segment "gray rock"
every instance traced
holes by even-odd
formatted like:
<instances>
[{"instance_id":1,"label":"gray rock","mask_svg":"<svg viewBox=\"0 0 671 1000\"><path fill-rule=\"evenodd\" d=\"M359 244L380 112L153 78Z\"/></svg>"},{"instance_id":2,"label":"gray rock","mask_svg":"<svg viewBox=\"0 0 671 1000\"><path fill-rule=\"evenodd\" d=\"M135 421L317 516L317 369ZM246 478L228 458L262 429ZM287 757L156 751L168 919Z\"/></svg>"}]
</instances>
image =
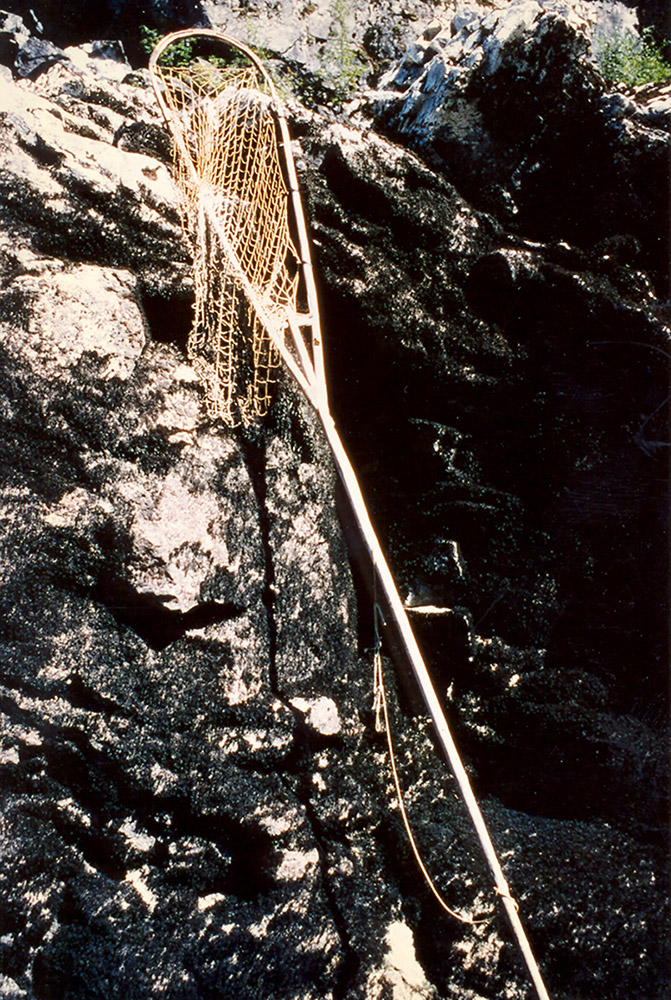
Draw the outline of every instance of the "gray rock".
<instances>
[{"instance_id":1,"label":"gray rock","mask_svg":"<svg viewBox=\"0 0 671 1000\"><path fill-rule=\"evenodd\" d=\"M97 41L77 47L69 47L64 54L83 70L99 76L106 77L118 82L122 81L131 73L131 66L127 59L123 44L119 41Z\"/></svg>"},{"instance_id":2,"label":"gray rock","mask_svg":"<svg viewBox=\"0 0 671 1000\"><path fill-rule=\"evenodd\" d=\"M305 68L338 92L353 90L358 79L384 69L393 58L397 57L425 23L431 19L435 5L429 2L373 4L359 0L348 2L321 0L315 3L306 3L301 0L282 0L278 3L264 0L250 4L244 2L222 3L216 0L204 3L204 8L213 26L223 28L234 37L277 53Z\"/></svg>"},{"instance_id":3,"label":"gray rock","mask_svg":"<svg viewBox=\"0 0 671 1000\"><path fill-rule=\"evenodd\" d=\"M658 247L668 248L668 211L659 213L656 192L668 185L669 128L660 115L662 103L668 115L671 102L655 88L656 116L648 112L646 92L641 93L631 116L617 111L594 65L594 52L620 29L634 32L635 16L622 5L560 2L556 0L515 0L492 9L475 6L457 14L429 43L423 36L410 46L402 60L386 72L369 99L375 119L395 136L411 143L434 167L445 173L471 202L496 215L508 227L536 241L561 240L589 248L615 231L632 233L640 245L645 269L652 271L663 290L668 282L666 256ZM577 169L576 150L588 150ZM618 200L601 195L618 187Z\"/></svg>"},{"instance_id":4,"label":"gray rock","mask_svg":"<svg viewBox=\"0 0 671 1000\"><path fill-rule=\"evenodd\" d=\"M393 795L383 738L375 732L371 698L369 570L352 543L356 591L336 510L334 473L315 417L285 379L269 422L236 434L207 419L200 386L184 354L192 291L161 127L144 74L97 73L90 49L28 81L6 82L0 259L1 665L0 990L17 997L236 999L243 997L360 1000L526 996L529 990L500 918L473 928L449 921L437 908L415 869ZM666 752L659 706L667 683L658 612L631 569L644 563L649 586L661 593L667 570L659 533L667 511L659 474L668 334L658 301L627 233L594 250L525 240L473 205L416 155L375 134L294 108L300 169L315 240L333 400L408 599L440 610L423 631L429 657L554 997L666 996L664 812ZM477 916L496 903L471 832L401 669L397 683L385 661L397 756L413 824L429 869L453 907ZM448 37L431 28L426 49Z\"/></svg>"},{"instance_id":5,"label":"gray rock","mask_svg":"<svg viewBox=\"0 0 671 1000\"><path fill-rule=\"evenodd\" d=\"M21 47L17 53L14 63L16 75L20 78L33 78L64 58L64 53L51 42L37 38L31 37Z\"/></svg>"}]
</instances>

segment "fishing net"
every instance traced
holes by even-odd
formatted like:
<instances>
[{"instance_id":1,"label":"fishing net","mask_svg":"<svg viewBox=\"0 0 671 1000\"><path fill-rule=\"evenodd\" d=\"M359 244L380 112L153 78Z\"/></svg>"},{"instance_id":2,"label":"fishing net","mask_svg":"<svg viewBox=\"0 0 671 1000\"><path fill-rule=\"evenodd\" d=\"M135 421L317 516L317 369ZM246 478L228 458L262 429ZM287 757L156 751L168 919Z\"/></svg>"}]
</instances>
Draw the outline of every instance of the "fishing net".
<instances>
[{"instance_id":1,"label":"fishing net","mask_svg":"<svg viewBox=\"0 0 671 1000\"><path fill-rule=\"evenodd\" d=\"M176 181L180 192L183 226L194 263L195 308L193 326L187 344L188 354L204 386L209 414L230 426L247 425L267 412L280 359L271 334L279 335L297 309L299 260L291 235L288 218L288 192L279 157L274 98L265 79L255 66L219 65L198 57L182 67L155 65L173 134Z\"/></svg>"},{"instance_id":2,"label":"fishing net","mask_svg":"<svg viewBox=\"0 0 671 1000\"><path fill-rule=\"evenodd\" d=\"M158 100L174 138L177 181L181 194L184 227L194 260L195 317L187 351L205 384L209 412L231 425L248 423L268 410L275 374L282 359L319 414L333 457L350 500L400 640L433 721L436 737L448 760L492 874L495 887L540 1000L550 1000L506 880L389 567L372 524L356 476L329 409L316 294L305 225L286 123L278 108L272 82L257 57L249 48L210 28L175 32L157 45L148 62ZM434 885L417 848L403 803L390 732L379 647L376 653L376 708L385 721L395 788L410 844L431 891L446 911L470 924L479 922L451 911ZM193 36L223 43L239 54L231 61L192 58ZM177 68L159 61L173 43L188 46L188 65ZM298 310L299 278L307 310ZM296 250L289 224L290 206L300 257Z\"/></svg>"}]
</instances>

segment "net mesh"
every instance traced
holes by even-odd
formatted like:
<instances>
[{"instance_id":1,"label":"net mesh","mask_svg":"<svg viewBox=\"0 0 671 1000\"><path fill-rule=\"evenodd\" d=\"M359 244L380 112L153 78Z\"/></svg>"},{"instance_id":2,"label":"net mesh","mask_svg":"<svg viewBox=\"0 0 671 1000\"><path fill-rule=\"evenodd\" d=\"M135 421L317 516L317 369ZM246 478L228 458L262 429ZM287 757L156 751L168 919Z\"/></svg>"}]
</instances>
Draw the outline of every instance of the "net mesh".
<instances>
[{"instance_id":1,"label":"net mesh","mask_svg":"<svg viewBox=\"0 0 671 1000\"><path fill-rule=\"evenodd\" d=\"M261 73L253 66L220 68L198 58L185 67L157 66L173 130L176 177L181 199L183 227L194 262L195 305L193 326L187 345L188 354L204 386L209 414L231 426L246 425L268 411L280 358L269 333L280 333L286 324L288 313L296 311L299 261L289 227L288 194L279 157L276 121L271 97Z\"/></svg>"}]
</instances>

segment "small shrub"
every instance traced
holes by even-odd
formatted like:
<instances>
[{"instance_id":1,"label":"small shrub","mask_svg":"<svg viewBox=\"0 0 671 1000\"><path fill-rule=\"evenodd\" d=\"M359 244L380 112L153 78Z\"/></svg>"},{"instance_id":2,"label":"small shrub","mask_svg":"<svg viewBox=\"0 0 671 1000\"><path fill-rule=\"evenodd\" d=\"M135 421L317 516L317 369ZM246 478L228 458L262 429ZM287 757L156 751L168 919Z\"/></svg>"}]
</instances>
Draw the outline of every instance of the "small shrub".
<instances>
[{"instance_id":1,"label":"small shrub","mask_svg":"<svg viewBox=\"0 0 671 1000\"><path fill-rule=\"evenodd\" d=\"M195 37L182 39L173 43L160 57L158 61L163 66L181 67L187 65L194 61L194 57L198 51L198 46L203 44L201 38ZM232 48L226 56L219 56L209 53L205 58L208 63L220 70L227 70L233 67L248 65L248 60L246 56ZM141 48L149 55L163 36L158 30L141 25L139 29ZM253 51L262 59L273 58L273 53L269 50L250 45Z\"/></svg>"},{"instance_id":2,"label":"small shrub","mask_svg":"<svg viewBox=\"0 0 671 1000\"><path fill-rule=\"evenodd\" d=\"M342 102L352 93L365 69L365 65L358 51L352 43L349 0L333 0L330 10L332 20L327 41L320 54L321 74L325 82L334 92L337 101Z\"/></svg>"},{"instance_id":3,"label":"small shrub","mask_svg":"<svg viewBox=\"0 0 671 1000\"><path fill-rule=\"evenodd\" d=\"M651 37L649 31L644 31L641 37L627 34L614 38L602 46L596 54L597 65L604 79L609 83L621 83L628 87L634 87L650 83L662 83L671 79L671 65L664 58L659 47Z\"/></svg>"},{"instance_id":4,"label":"small shrub","mask_svg":"<svg viewBox=\"0 0 671 1000\"><path fill-rule=\"evenodd\" d=\"M175 43L160 57L159 61L162 65L171 66L181 66L189 63L193 53L194 41L190 39L182 39ZM141 24L139 30L141 48L149 55L163 36L158 30Z\"/></svg>"}]
</instances>

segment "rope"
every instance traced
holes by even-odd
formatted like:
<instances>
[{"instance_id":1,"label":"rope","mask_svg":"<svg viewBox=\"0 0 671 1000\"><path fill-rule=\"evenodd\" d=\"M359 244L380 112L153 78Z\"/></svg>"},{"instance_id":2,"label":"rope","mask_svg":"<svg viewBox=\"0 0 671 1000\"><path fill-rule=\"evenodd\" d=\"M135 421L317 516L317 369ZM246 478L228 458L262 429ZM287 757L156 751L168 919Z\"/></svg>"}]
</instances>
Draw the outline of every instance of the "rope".
<instances>
[{"instance_id":1,"label":"rope","mask_svg":"<svg viewBox=\"0 0 671 1000\"><path fill-rule=\"evenodd\" d=\"M374 581L374 628L375 642L373 658L373 708L375 715L375 732L385 731L393 780L400 811L407 838L416 862L428 887L442 909L452 918L464 924L473 925L485 924L491 922L494 910L489 915L479 918L462 915L450 907L436 886L427 869L420 852L409 820L398 773L388 710L381 651L382 642L378 627L378 620L382 621L382 615L376 598Z\"/></svg>"},{"instance_id":2,"label":"rope","mask_svg":"<svg viewBox=\"0 0 671 1000\"><path fill-rule=\"evenodd\" d=\"M501 898L509 900L517 912L519 912L519 904L515 898L508 892L505 892L498 887L495 887L495 893Z\"/></svg>"}]
</instances>

